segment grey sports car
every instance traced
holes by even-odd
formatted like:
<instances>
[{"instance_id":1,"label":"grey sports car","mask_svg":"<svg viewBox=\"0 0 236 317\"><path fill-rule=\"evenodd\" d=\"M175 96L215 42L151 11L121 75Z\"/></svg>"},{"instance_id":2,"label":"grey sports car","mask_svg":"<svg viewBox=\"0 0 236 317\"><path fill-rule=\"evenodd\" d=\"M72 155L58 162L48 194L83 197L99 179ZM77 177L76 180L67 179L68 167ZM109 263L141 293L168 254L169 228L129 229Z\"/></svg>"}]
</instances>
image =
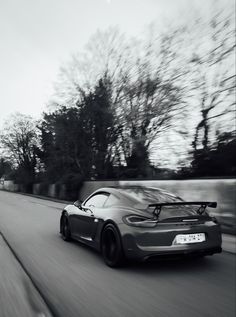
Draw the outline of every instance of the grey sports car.
<instances>
[{"instance_id":1,"label":"grey sports car","mask_svg":"<svg viewBox=\"0 0 236 317\"><path fill-rule=\"evenodd\" d=\"M207 207L216 208L217 202L199 201L185 201L178 197L164 190L155 188L138 186L125 186L127 187L102 188L97 190L81 203L77 201L72 205L67 205L62 212L60 222L60 232L63 239L67 241L75 239L97 249L102 253L105 263L109 266L114 267L120 265L126 259L146 260L154 257L184 255L210 255L221 252L221 243L222 243L220 226L215 218L209 216L207 212Z\"/></svg>"}]
</instances>

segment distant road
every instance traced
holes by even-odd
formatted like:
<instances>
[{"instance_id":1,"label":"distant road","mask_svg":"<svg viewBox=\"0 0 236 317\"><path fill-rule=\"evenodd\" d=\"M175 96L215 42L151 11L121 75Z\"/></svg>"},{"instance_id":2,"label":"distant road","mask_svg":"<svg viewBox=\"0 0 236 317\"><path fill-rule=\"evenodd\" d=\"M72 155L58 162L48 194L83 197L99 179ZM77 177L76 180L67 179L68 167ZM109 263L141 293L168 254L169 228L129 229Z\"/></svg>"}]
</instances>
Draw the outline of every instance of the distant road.
<instances>
[{"instance_id":1,"label":"distant road","mask_svg":"<svg viewBox=\"0 0 236 317\"><path fill-rule=\"evenodd\" d=\"M162 262L147 264L132 264L120 269L113 269L106 267L100 255L90 249L75 242L67 243L61 239L58 232L60 212L64 205L63 204L22 195L0 191L0 230L13 248L30 275L53 309L54 315L64 317L144 317L211 317L235 317L236 309L235 303L236 285L236 256L227 252L201 260ZM4 302L0 300L0 317Z\"/></svg>"}]
</instances>

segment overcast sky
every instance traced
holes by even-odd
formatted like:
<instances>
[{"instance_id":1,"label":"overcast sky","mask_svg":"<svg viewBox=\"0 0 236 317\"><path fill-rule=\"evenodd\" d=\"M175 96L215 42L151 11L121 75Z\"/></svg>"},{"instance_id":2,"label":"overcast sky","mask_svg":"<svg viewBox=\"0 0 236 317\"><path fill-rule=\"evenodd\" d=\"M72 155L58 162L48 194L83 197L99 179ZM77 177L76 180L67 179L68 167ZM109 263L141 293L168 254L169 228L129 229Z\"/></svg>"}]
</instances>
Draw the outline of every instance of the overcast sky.
<instances>
[{"instance_id":1,"label":"overcast sky","mask_svg":"<svg viewBox=\"0 0 236 317\"><path fill-rule=\"evenodd\" d=\"M56 80L59 68L63 63L70 59L71 54L80 50L86 43L91 35L98 29L104 29L112 25L118 25L122 31L134 35L142 32L144 26L153 21L160 21L160 24L186 18L193 8L202 9L206 4L206 0L84 0L0 0L0 38L1 42L0 57L0 111L0 127L10 113L17 111L38 117L41 112L46 109L46 105L53 92L53 84Z\"/></svg>"}]
</instances>

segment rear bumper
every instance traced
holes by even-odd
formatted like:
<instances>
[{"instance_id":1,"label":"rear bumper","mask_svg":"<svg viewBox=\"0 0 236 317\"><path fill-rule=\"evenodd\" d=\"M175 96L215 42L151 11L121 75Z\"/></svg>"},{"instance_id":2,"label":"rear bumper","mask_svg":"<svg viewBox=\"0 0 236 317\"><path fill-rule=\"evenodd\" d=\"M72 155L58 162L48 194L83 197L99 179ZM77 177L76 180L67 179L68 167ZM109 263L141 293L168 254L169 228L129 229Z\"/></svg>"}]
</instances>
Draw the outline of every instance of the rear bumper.
<instances>
[{"instance_id":1,"label":"rear bumper","mask_svg":"<svg viewBox=\"0 0 236 317\"><path fill-rule=\"evenodd\" d=\"M215 253L219 253L222 251L221 247L222 241L220 227L214 223L210 223L207 225L201 225L193 227L178 228L168 225L162 227L150 228L139 228L127 226L122 224L120 227L124 252L127 258L132 259L138 259L143 260L155 257L163 257L187 255L211 255ZM199 232L204 232L206 236L206 241L192 244L176 245L172 243L177 234L201 233Z\"/></svg>"},{"instance_id":2,"label":"rear bumper","mask_svg":"<svg viewBox=\"0 0 236 317\"><path fill-rule=\"evenodd\" d=\"M191 250L187 250L173 251L174 250L164 252L149 254L141 258L143 260L148 260L163 259L167 259L185 257L189 257L200 256L211 255L222 252L222 248L220 247L214 247L216 248L211 248L194 250L190 249Z\"/></svg>"}]
</instances>

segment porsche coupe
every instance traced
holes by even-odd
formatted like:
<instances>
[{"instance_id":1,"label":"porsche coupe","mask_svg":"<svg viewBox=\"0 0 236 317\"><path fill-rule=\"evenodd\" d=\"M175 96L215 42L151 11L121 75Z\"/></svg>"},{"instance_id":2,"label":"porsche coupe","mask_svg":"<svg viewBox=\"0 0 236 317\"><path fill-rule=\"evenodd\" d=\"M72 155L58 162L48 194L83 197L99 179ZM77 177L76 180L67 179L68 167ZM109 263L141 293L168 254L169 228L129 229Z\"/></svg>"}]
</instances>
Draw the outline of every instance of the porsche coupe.
<instances>
[{"instance_id":1,"label":"porsche coupe","mask_svg":"<svg viewBox=\"0 0 236 317\"><path fill-rule=\"evenodd\" d=\"M101 252L106 264L112 267L119 266L126 259L144 260L166 256L179 256L190 255L203 256L221 252L221 246L222 240L220 226L215 218L209 215L208 208L216 208L217 203L209 201L185 201L179 197L162 189L140 186L126 186L124 187L108 187L97 190L87 197L83 202L77 201L73 204L69 204L63 209L60 220L60 231L62 238L66 241L73 239L92 247Z\"/></svg>"}]
</instances>

